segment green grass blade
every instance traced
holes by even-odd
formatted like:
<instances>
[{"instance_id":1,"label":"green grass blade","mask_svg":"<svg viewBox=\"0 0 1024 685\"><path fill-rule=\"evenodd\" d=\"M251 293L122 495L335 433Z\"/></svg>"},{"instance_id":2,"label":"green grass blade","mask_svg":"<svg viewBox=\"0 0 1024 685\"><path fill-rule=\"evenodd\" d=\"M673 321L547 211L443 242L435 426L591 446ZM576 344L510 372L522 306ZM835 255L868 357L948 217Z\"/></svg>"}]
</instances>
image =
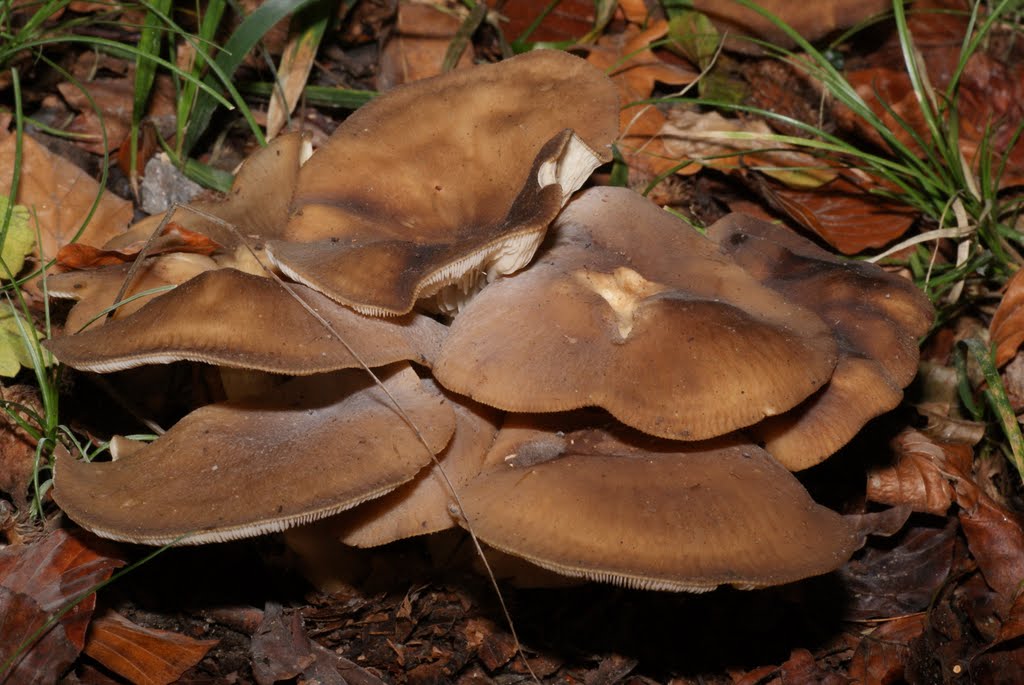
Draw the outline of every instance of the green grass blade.
<instances>
[{"instance_id":1,"label":"green grass blade","mask_svg":"<svg viewBox=\"0 0 1024 685\"><path fill-rule=\"evenodd\" d=\"M310 4L316 0L267 0L261 6L244 20L225 44L222 51L210 65L222 83L229 91L234 89L231 77L246 55L273 25L290 14ZM186 130L182 152L187 155L205 132L211 121L217 105L205 92L198 97ZM216 82L208 78L204 81L212 88ZM257 134L262 142L262 133Z\"/></svg>"},{"instance_id":2,"label":"green grass blade","mask_svg":"<svg viewBox=\"0 0 1024 685\"><path fill-rule=\"evenodd\" d=\"M980 340L974 338L961 341L957 344L967 349L978 363L986 380L987 388L985 392L986 399L993 410L1009 443L1011 461L1024 481L1024 437L1005 390L999 373L994 364L992 350Z\"/></svg>"}]
</instances>

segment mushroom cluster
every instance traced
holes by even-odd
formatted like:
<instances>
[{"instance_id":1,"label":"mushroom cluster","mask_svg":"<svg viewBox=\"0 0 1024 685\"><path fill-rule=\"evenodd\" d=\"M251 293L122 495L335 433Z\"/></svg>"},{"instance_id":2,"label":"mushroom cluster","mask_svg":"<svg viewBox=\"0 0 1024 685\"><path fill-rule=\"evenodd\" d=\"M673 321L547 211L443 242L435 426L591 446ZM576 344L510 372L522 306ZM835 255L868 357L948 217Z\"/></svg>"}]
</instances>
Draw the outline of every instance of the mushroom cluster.
<instances>
[{"instance_id":1,"label":"mushroom cluster","mask_svg":"<svg viewBox=\"0 0 1024 685\"><path fill-rule=\"evenodd\" d=\"M725 584L749 588L785 583L838 568L862 542L864 526L815 503L791 472L819 463L848 441L868 419L896 406L917 365L917 339L931 323L931 305L911 284L872 265L842 261L782 228L740 215L727 216L702 235L629 189L597 187L570 198L609 155L618 127L616 89L601 72L564 52L540 51L397 88L353 114L305 164L301 137L284 136L249 159L225 202L178 212L174 221L218 245L209 256L167 251L145 258L126 290L132 305L88 325L121 288L124 266L53 277L50 291L79 300L68 319L80 331L47 343L59 361L96 373L185 359L261 375L257 391L196 409L153 443L107 463L57 458L53 496L72 519L103 537L148 544L194 544L253 536L336 515L341 541L366 547L463 524L488 545L559 573L643 588L701 591ZM155 226L151 218L108 248L140 240Z\"/></svg>"}]
</instances>

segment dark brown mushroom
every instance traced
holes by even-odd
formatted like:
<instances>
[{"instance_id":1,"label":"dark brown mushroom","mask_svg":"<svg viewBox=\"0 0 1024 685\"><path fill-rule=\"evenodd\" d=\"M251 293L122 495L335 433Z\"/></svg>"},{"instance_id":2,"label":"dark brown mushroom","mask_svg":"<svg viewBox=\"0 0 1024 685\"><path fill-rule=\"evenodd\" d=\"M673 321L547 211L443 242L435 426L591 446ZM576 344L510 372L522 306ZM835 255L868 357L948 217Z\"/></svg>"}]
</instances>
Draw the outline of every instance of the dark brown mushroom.
<instances>
[{"instance_id":1,"label":"dark brown mushroom","mask_svg":"<svg viewBox=\"0 0 1024 685\"><path fill-rule=\"evenodd\" d=\"M601 162L610 159L609 145L617 134L618 103L614 85L604 74L580 59L560 51L535 51L492 65L484 65L401 86L373 100L349 117L300 171L293 214L281 240L271 241L267 249L282 272L346 305L366 313L395 315L410 311L417 299L438 294L438 307L451 309L481 282L521 268L528 262L550 223L568 198Z\"/></svg>"},{"instance_id":2,"label":"dark brown mushroom","mask_svg":"<svg viewBox=\"0 0 1024 685\"><path fill-rule=\"evenodd\" d=\"M815 503L795 478L763 450L735 436L709 442L685 443L661 440L619 427L598 427L601 420L577 415L510 416L488 455L484 472L464 489L462 497L466 515L478 537L493 547L562 574L646 589L700 592L725 584L747 589L782 584L835 570L862 544L862 533L857 524Z\"/></svg>"},{"instance_id":3,"label":"dark brown mushroom","mask_svg":"<svg viewBox=\"0 0 1024 685\"><path fill-rule=\"evenodd\" d=\"M250 399L207 406L192 412L150 446L115 462L90 463L63 456L56 461L53 495L58 504L74 521L102 537L145 544L198 544L259 535L327 517L385 493L414 477L431 459L430 453L382 390L364 372L356 370L296 379L280 386L273 398ZM383 371L384 386L417 426L431 452L443 450L454 430L454 414L441 394L424 386L407 364Z\"/></svg>"},{"instance_id":4,"label":"dark brown mushroom","mask_svg":"<svg viewBox=\"0 0 1024 685\"><path fill-rule=\"evenodd\" d=\"M790 412L767 419L750 430L778 460L794 471L819 463L848 442L867 421L897 406L902 398L902 389L915 377L919 355L917 339L928 331L934 312L927 298L910 282L871 264L840 259L787 229L740 214L730 214L709 228L708 235L762 283L819 314L831 327L839 349L838 365L828 385Z\"/></svg>"},{"instance_id":5,"label":"dark brown mushroom","mask_svg":"<svg viewBox=\"0 0 1024 685\"><path fill-rule=\"evenodd\" d=\"M75 368L104 373L137 366L183 360L200 361L232 368L242 368L292 375L307 375L362 365L379 366L405 359L429 366L436 355L447 328L426 316L411 313L397 319L380 319L357 314L305 286L294 284L289 286L299 301L284 287L273 280L226 268L203 273L150 302L132 315L79 334L49 340L45 344L58 360ZM338 340L324 324L303 307L304 303L326 320L359 357L355 359L342 341Z\"/></svg>"},{"instance_id":6,"label":"dark brown mushroom","mask_svg":"<svg viewBox=\"0 0 1024 685\"><path fill-rule=\"evenodd\" d=\"M630 190L595 187L570 203L553 228L557 238L528 270L489 285L455 319L433 371L443 386L489 405L516 412L555 412L587 406L602 406L627 425L664 438L694 440L720 435L792 408L828 381L835 364L836 347L829 328L812 312L765 288L697 232Z\"/></svg>"}]
</instances>

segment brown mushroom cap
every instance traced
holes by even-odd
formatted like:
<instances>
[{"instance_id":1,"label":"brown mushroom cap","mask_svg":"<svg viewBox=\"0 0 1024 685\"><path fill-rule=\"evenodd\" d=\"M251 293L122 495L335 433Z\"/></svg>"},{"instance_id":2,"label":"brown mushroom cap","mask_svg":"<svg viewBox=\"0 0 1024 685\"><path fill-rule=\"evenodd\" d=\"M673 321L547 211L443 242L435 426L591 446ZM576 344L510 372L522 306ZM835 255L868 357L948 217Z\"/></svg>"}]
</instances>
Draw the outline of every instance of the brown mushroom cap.
<instances>
[{"instance_id":1,"label":"brown mushroom cap","mask_svg":"<svg viewBox=\"0 0 1024 685\"><path fill-rule=\"evenodd\" d=\"M105 538L147 544L198 544L259 535L329 516L389 491L412 478L432 458L384 394L363 371L354 371L296 379L282 386L278 396L210 405L191 413L150 446L117 462L89 463L65 457L57 459L53 495L59 505L75 522ZM381 374L385 386L420 430L432 452L442 450L454 431L454 415L441 394L425 387L407 364Z\"/></svg>"},{"instance_id":2,"label":"brown mushroom cap","mask_svg":"<svg viewBox=\"0 0 1024 685\"><path fill-rule=\"evenodd\" d=\"M47 291L51 297L76 300L65 321L64 329L69 333L75 333L87 327L93 328L101 326L105 320L105 313L113 304L128 274L130 263L87 270L73 271L47 276ZM119 306L111 314L111 319L128 316L156 297L162 295L163 291L145 295L139 295L150 290L175 286L207 270L217 268L217 264L208 257L196 254L174 253L148 259L137 271Z\"/></svg>"},{"instance_id":3,"label":"brown mushroom cap","mask_svg":"<svg viewBox=\"0 0 1024 685\"><path fill-rule=\"evenodd\" d=\"M839 360L829 384L798 407L782 415L767 419L751 429L774 457L793 471L816 465L848 442L869 420L897 406L902 398L902 389L915 377L919 355L917 340L930 326L934 312L928 300L912 283L868 263L840 259L787 229L743 215L732 213L709 228L708 235L762 283L814 311L831 326L839 346Z\"/></svg>"},{"instance_id":4,"label":"brown mushroom cap","mask_svg":"<svg viewBox=\"0 0 1024 685\"><path fill-rule=\"evenodd\" d=\"M477 296L455 320L433 370L443 386L491 406L518 412L555 412L587 406L602 406L624 423L661 438L695 440L720 435L790 409L828 381L837 357L830 329L814 314L761 285L704 237L630 190L596 187L570 203L556 224L557 239L528 270L493 283Z\"/></svg>"},{"instance_id":5,"label":"brown mushroom cap","mask_svg":"<svg viewBox=\"0 0 1024 685\"><path fill-rule=\"evenodd\" d=\"M187 360L293 375L305 375L361 366L340 341L277 282L231 269L207 271L154 300L134 314L80 334L46 341L47 348L62 362L79 369L100 372L109 372L142 365ZM397 319L378 319L357 314L305 286L294 284L290 287L303 301L327 320L368 366L379 366L406 359L430 366L447 330L445 326L427 317L411 313Z\"/></svg>"},{"instance_id":6,"label":"brown mushroom cap","mask_svg":"<svg viewBox=\"0 0 1024 685\"><path fill-rule=\"evenodd\" d=\"M484 65L401 86L373 100L348 118L300 171L292 218L283 237L267 246L274 262L288 275L357 310L372 314L401 314L411 310L415 301L448 286L464 292L475 288L477 280L515 271L528 262L545 231L569 196L601 161L611 159L607 148L617 134L618 103L614 85L604 74L580 59L560 51L535 51L492 65Z\"/></svg>"},{"instance_id":7,"label":"brown mushroom cap","mask_svg":"<svg viewBox=\"0 0 1024 685\"><path fill-rule=\"evenodd\" d=\"M723 584L753 588L786 583L837 569L863 541L856 524L815 503L795 478L762 449L731 436L700 444L658 440L629 430L585 427L573 417L511 415L488 455L485 471L462 491L463 508L477 536L491 546L559 573L644 589L702 592Z\"/></svg>"},{"instance_id":8,"label":"brown mushroom cap","mask_svg":"<svg viewBox=\"0 0 1024 685\"><path fill-rule=\"evenodd\" d=\"M381 497L365 503L340 515L332 528L344 543L360 547L372 547L413 536L433 533L456 526L450 508L452 497L451 490L435 463L417 473L414 479ZM455 413L455 432L449 444L437 457L451 485L458 492L481 471L484 459L500 425L500 413L493 409L447 392L446 397Z\"/></svg>"}]
</instances>

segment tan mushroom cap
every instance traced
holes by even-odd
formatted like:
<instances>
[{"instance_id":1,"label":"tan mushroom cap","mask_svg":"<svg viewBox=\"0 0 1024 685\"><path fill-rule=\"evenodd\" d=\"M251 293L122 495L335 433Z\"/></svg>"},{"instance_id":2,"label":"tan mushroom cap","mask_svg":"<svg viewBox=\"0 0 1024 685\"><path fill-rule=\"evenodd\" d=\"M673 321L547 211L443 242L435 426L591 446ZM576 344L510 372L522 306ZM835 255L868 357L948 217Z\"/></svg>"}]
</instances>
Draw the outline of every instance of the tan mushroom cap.
<instances>
[{"instance_id":1,"label":"tan mushroom cap","mask_svg":"<svg viewBox=\"0 0 1024 685\"><path fill-rule=\"evenodd\" d=\"M97 329L48 341L45 346L62 362L79 369L104 373L142 365L185 360L292 375L305 375L362 366L339 340L276 281L229 269L207 271L154 300L129 317L115 320ZM331 324L365 364L377 367L405 359L430 366L447 331L445 326L425 316L412 313L396 319L380 319L361 315L302 285L292 284L293 293Z\"/></svg>"},{"instance_id":2,"label":"tan mushroom cap","mask_svg":"<svg viewBox=\"0 0 1024 685\"><path fill-rule=\"evenodd\" d=\"M444 387L489 405L516 412L555 412L587 406L602 406L625 424L663 438L695 440L721 435L792 408L826 383L836 363L836 347L829 328L813 313L761 285L703 236L632 191L601 187L586 192L568 206L556 223L557 242L543 251L530 269L487 286L455 319L433 371Z\"/></svg>"},{"instance_id":3,"label":"tan mushroom cap","mask_svg":"<svg viewBox=\"0 0 1024 685\"><path fill-rule=\"evenodd\" d=\"M618 103L614 84L600 71L580 59L560 51L535 51L492 65L484 65L401 86L373 100L348 118L300 172L293 215L282 240L271 242L268 248L274 262L288 275L357 310L376 315L408 313L418 299L452 286L436 302L443 310L456 306L462 294L476 288L479 280L514 271L526 264L565 201L601 162L610 159L609 146L618 133Z\"/></svg>"},{"instance_id":4,"label":"tan mushroom cap","mask_svg":"<svg viewBox=\"0 0 1024 685\"><path fill-rule=\"evenodd\" d=\"M102 537L143 544L199 544L260 535L329 516L383 494L409 480L431 460L429 454L406 422L396 413L390 401L364 372L354 371L296 379L282 386L278 396L210 405L189 414L152 445L123 460L95 464L59 457L55 470L54 499L73 520ZM407 364L389 369L381 379L418 428L432 451L445 447L454 429L454 415L441 394L425 387Z\"/></svg>"},{"instance_id":5,"label":"tan mushroom cap","mask_svg":"<svg viewBox=\"0 0 1024 685\"><path fill-rule=\"evenodd\" d=\"M834 570L844 563L863 540L854 522L816 504L795 478L762 449L731 436L697 444L664 441L619 428L582 427L572 416L510 416L487 458L487 469L462 492L464 511L478 537L493 547L562 574L644 589L702 592L727 583L744 589L783 584Z\"/></svg>"},{"instance_id":6,"label":"tan mushroom cap","mask_svg":"<svg viewBox=\"0 0 1024 685\"><path fill-rule=\"evenodd\" d=\"M831 326L839 346L839 362L828 385L794 410L766 420L751 429L774 457L793 471L816 465L847 443L869 420L897 406L902 398L902 389L915 377L919 356L917 339L927 331L934 315L930 302L912 283L871 264L840 259L785 228L739 214L729 215L709 228L708 235L761 282L816 312Z\"/></svg>"},{"instance_id":7,"label":"tan mushroom cap","mask_svg":"<svg viewBox=\"0 0 1024 685\"><path fill-rule=\"evenodd\" d=\"M401 539L445 530L456 526L450 507L453 502L451 490L435 464L431 464L410 481L385 495L338 515L334 528L343 543L360 547L378 546ZM485 457L501 422L499 411L446 392L446 397L455 413L455 432L449 444L437 457L451 485L458 492L481 471Z\"/></svg>"},{"instance_id":8,"label":"tan mushroom cap","mask_svg":"<svg viewBox=\"0 0 1024 685\"><path fill-rule=\"evenodd\" d=\"M65 321L64 329L69 333L75 333L86 327L93 328L101 326L106 319L105 312L113 305L132 265L125 264L88 270L73 271L47 276L47 290L49 295L56 298L76 300ZM217 264L208 257L196 254L174 253L149 259L140 267L122 298L122 303L111 313L111 319L123 318L138 310L149 301L161 295L163 291L141 296L146 291L178 285L207 270L217 268Z\"/></svg>"}]
</instances>

